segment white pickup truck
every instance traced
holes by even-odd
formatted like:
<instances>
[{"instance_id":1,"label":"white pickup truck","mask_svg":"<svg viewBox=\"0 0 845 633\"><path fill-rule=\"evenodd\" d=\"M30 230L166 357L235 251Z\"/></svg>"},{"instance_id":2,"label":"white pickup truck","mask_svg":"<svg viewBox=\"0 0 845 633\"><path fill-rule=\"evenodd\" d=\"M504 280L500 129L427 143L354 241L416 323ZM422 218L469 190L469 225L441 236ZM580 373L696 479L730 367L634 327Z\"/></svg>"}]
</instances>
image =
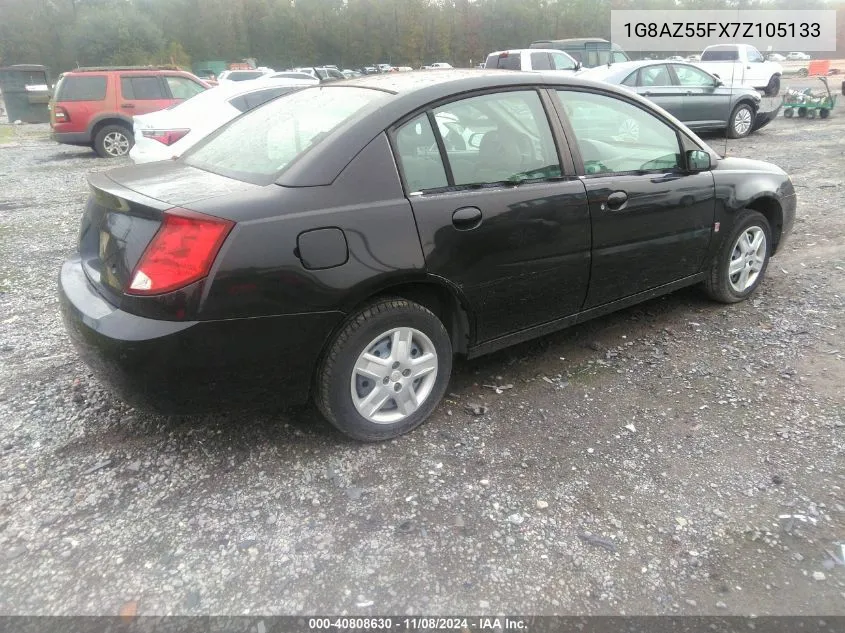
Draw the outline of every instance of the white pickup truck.
<instances>
[{"instance_id":1,"label":"white pickup truck","mask_svg":"<svg viewBox=\"0 0 845 633\"><path fill-rule=\"evenodd\" d=\"M776 96L780 89L780 81L783 71L782 66L778 63L765 60L759 51L754 46L743 44L722 44L706 47L701 56L701 60L696 65L719 78L725 84L737 84L763 91L768 96Z\"/></svg>"}]
</instances>

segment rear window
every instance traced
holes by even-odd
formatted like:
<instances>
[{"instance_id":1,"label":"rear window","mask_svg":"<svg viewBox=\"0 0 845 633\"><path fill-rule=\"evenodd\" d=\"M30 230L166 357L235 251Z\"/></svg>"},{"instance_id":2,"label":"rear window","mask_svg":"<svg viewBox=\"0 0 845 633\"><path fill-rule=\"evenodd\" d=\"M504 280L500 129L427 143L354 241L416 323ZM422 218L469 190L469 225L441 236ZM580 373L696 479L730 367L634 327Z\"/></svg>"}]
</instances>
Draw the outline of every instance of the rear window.
<instances>
[{"instance_id":1,"label":"rear window","mask_svg":"<svg viewBox=\"0 0 845 633\"><path fill-rule=\"evenodd\" d=\"M298 88L292 87L275 87L241 95L234 98L229 101L230 104L241 112L246 112L255 108L269 101L278 97L295 91Z\"/></svg>"},{"instance_id":2,"label":"rear window","mask_svg":"<svg viewBox=\"0 0 845 633\"><path fill-rule=\"evenodd\" d=\"M728 47L723 48L721 47L717 47L708 49L703 52L701 57L701 61L734 61L738 60L738 51L736 48Z\"/></svg>"},{"instance_id":3,"label":"rear window","mask_svg":"<svg viewBox=\"0 0 845 633\"><path fill-rule=\"evenodd\" d=\"M61 79L57 88L55 100L58 102L63 101L99 101L105 99L106 91L107 79L105 75L97 75L93 76L66 76Z\"/></svg>"},{"instance_id":4,"label":"rear window","mask_svg":"<svg viewBox=\"0 0 845 633\"><path fill-rule=\"evenodd\" d=\"M521 70L521 55L518 53L512 54L492 55L488 57L485 67L488 68L495 68L511 70Z\"/></svg>"},{"instance_id":5,"label":"rear window","mask_svg":"<svg viewBox=\"0 0 845 633\"><path fill-rule=\"evenodd\" d=\"M227 75L226 79L232 81L241 81L255 79L261 77L265 73L258 71L235 71Z\"/></svg>"},{"instance_id":6,"label":"rear window","mask_svg":"<svg viewBox=\"0 0 845 633\"><path fill-rule=\"evenodd\" d=\"M325 87L305 89L257 108L236 119L206 141L184 155L184 162L195 167L229 177L259 184L270 184L292 163L322 142L333 131L369 104L387 97L385 92L353 87Z\"/></svg>"}]
</instances>

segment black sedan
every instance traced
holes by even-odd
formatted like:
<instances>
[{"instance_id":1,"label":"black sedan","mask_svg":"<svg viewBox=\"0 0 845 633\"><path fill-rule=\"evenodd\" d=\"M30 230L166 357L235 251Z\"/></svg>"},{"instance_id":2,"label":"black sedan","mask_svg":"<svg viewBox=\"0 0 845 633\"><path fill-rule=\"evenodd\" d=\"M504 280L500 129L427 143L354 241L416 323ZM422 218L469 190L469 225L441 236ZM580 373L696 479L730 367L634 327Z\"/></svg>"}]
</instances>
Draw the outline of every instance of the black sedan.
<instances>
[{"instance_id":1,"label":"black sedan","mask_svg":"<svg viewBox=\"0 0 845 633\"><path fill-rule=\"evenodd\" d=\"M588 69L579 73L579 77L625 86L657 104L685 123L689 128L697 131L710 130L724 131L731 138L741 138L763 127L776 117L780 107L767 111L761 109L762 98L756 90L738 85L732 86L726 85L718 78L691 64L673 62L635 61Z\"/></svg>"},{"instance_id":2,"label":"black sedan","mask_svg":"<svg viewBox=\"0 0 845 633\"><path fill-rule=\"evenodd\" d=\"M314 399L322 414L341 431L360 440L383 440L411 430L431 415L448 386L454 355L477 356L697 283L715 300L728 303L744 300L761 284L768 262L793 227L796 200L792 182L780 168L763 162L721 157L674 118L628 90L573 78L501 71L445 71L380 75L312 87L268 103L236 119L178 159L90 175L91 194L82 219L78 252L65 261L60 274L60 295L66 326L81 353L102 379L124 393L127 400L168 411L192 411L275 396L290 404ZM600 111L637 123L639 136L620 140L615 130L592 118L566 114Z\"/></svg>"}]
</instances>

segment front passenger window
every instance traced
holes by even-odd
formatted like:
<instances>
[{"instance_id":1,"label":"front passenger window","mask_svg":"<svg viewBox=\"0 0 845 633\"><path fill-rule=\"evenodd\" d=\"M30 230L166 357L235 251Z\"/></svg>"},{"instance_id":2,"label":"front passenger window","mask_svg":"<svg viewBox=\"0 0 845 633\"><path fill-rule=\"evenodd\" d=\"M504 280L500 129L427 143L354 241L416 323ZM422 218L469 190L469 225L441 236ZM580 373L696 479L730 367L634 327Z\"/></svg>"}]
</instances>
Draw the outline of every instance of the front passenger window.
<instances>
[{"instance_id":1,"label":"front passenger window","mask_svg":"<svg viewBox=\"0 0 845 633\"><path fill-rule=\"evenodd\" d=\"M669 171L680 168L682 164L679 141L675 129L652 114L622 99L599 93L558 90L557 95L572 126L587 175L645 171Z\"/></svg>"}]
</instances>

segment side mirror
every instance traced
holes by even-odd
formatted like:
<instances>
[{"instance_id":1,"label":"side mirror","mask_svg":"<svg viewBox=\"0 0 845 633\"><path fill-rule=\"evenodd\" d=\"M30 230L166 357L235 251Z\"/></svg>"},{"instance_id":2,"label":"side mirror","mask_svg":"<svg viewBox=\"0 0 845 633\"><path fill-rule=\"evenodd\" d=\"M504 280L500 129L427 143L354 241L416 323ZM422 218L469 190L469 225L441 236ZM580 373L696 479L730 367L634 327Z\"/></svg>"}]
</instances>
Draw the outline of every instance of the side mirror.
<instances>
[{"instance_id":1,"label":"side mirror","mask_svg":"<svg viewBox=\"0 0 845 633\"><path fill-rule=\"evenodd\" d=\"M724 85L722 81L720 79L716 78L714 83L714 87L720 87L720 86Z\"/></svg>"},{"instance_id":2,"label":"side mirror","mask_svg":"<svg viewBox=\"0 0 845 633\"><path fill-rule=\"evenodd\" d=\"M699 172L711 169L711 158L708 152L700 150L688 150L686 154L688 170L692 172Z\"/></svg>"},{"instance_id":3,"label":"side mirror","mask_svg":"<svg viewBox=\"0 0 845 633\"><path fill-rule=\"evenodd\" d=\"M581 70L582 69L582 65L581 62L576 61L574 68L574 71L577 72Z\"/></svg>"},{"instance_id":4,"label":"side mirror","mask_svg":"<svg viewBox=\"0 0 845 633\"><path fill-rule=\"evenodd\" d=\"M485 133L477 132L469 136L468 145L473 148L476 149L480 148L480 143Z\"/></svg>"}]
</instances>

